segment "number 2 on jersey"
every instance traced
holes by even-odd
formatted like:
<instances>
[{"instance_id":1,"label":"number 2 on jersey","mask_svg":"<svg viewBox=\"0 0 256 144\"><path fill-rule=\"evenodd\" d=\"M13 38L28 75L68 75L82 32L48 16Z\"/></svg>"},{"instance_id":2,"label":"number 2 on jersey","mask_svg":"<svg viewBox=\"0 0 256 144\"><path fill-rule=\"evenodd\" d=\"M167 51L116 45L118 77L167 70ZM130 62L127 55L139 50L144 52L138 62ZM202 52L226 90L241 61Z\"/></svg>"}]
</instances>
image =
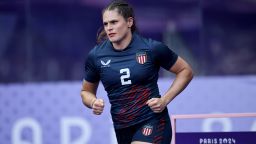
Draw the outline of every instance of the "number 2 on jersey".
<instances>
[{"instance_id":1,"label":"number 2 on jersey","mask_svg":"<svg viewBox=\"0 0 256 144\"><path fill-rule=\"evenodd\" d=\"M130 72L129 68L123 68L125 69L120 69L120 74L122 74L120 78L121 79L121 83L122 85L126 85L131 84L131 80L129 79L130 77Z\"/></svg>"}]
</instances>

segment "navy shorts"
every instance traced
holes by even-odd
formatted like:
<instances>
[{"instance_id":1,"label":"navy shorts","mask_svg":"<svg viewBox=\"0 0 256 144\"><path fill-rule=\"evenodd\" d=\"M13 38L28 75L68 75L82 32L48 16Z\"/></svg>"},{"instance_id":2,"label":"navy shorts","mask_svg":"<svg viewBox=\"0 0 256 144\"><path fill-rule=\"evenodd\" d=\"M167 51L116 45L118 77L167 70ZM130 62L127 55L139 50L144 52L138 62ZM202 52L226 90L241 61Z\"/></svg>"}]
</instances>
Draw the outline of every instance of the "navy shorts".
<instances>
[{"instance_id":1,"label":"navy shorts","mask_svg":"<svg viewBox=\"0 0 256 144\"><path fill-rule=\"evenodd\" d=\"M136 141L146 142L156 144L169 144L171 143L172 135L172 131L170 119L168 112L164 112L164 113L156 117L154 117L150 119L135 125L125 128L119 129L115 129L116 136L117 138L118 144L131 144L131 142Z\"/></svg>"}]
</instances>

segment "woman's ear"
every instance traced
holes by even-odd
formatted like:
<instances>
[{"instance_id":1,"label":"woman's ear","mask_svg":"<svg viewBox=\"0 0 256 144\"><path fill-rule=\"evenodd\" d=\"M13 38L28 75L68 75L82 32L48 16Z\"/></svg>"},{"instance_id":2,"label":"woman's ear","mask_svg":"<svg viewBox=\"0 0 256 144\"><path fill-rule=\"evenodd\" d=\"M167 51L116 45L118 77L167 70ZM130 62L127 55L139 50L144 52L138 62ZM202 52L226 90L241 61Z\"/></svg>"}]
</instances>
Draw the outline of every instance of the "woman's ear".
<instances>
[{"instance_id":1,"label":"woman's ear","mask_svg":"<svg viewBox=\"0 0 256 144\"><path fill-rule=\"evenodd\" d=\"M127 20L128 26L128 28L131 28L133 25L133 21L134 21L133 17L129 17Z\"/></svg>"}]
</instances>

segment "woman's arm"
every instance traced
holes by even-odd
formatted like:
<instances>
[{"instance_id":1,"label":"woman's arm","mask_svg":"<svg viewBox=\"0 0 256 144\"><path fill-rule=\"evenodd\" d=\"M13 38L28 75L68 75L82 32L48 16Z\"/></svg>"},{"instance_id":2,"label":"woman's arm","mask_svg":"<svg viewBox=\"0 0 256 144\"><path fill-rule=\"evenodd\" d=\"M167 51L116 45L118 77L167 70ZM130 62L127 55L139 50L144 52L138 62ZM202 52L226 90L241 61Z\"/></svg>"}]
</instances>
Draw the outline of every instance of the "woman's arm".
<instances>
[{"instance_id":1,"label":"woman's arm","mask_svg":"<svg viewBox=\"0 0 256 144\"><path fill-rule=\"evenodd\" d=\"M179 56L177 60L175 63L170 69L169 71L175 74L176 74L175 80L165 94L160 98L154 98L150 99L147 103L153 111L157 113L162 112L165 108L177 95L183 91L192 79L193 77L193 72L191 68L187 62L180 57Z\"/></svg>"},{"instance_id":2,"label":"woman's arm","mask_svg":"<svg viewBox=\"0 0 256 144\"><path fill-rule=\"evenodd\" d=\"M176 74L175 80L174 81L171 86L167 91L163 97L162 97L164 102L165 102L167 106L177 95L183 91L192 79L193 77L193 72L191 68L187 62L180 57L179 56L175 64L171 67L169 71L175 74Z\"/></svg>"},{"instance_id":3,"label":"woman's arm","mask_svg":"<svg viewBox=\"0 0 256 144\"><path fill-rule=\"evenodd\" d=\"M97 99L96 94L99 82L95 83L91 83L85 80L84 80L82 85L81 96L83 104L89 108L93 109L93 113L97 115L99 115L103 112L104 106L104 101L101 99Z\"/></svg>"},{"instance_id":4,"label":"woman's arm","mask_svg":"<svg viewBox=\"0 0 256 144\"><path fill-rule=\"evenodd\" d=\"M96 95L96 93L98 86L99 83L92 83L88 82L85 80L84 79L82 86L81 92L81 96L83 104L89 108L92 108L92 105L97 98Z\"/></svg>"}]
</instances>

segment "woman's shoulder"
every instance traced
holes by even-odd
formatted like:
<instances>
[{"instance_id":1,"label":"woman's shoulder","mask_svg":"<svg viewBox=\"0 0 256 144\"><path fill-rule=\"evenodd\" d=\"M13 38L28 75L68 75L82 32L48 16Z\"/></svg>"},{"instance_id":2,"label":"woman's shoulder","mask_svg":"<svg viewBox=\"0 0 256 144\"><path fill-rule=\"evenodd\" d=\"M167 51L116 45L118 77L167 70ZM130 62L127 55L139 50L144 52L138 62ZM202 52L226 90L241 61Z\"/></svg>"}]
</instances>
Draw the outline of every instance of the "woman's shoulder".
<instances>
[{"instance_id":1,"label":"woman's shoulder","mask_svg":"<svg viewBox=\"0 0 256 144\"><path fill-rule=\"evenodd\" d=\"M106 40L102 42L97 44L91 49L89 53L98 53L102 51L102 50L106 50L105 49L108 45L108 40Z\"/></svg>"},{"instance_id":2,"label":"woman's shoulder","mask_svg":"<svg viewBox=\"0 0 256 144\"><path fill-rule=\"evenodd\" d=\"M143 37L145 36L138 35L138 37L142 43L150 48L155 48L160 46L160 47L164 45L162 42L155 40L151 38Z\"/></svg>"}]
</instances>

